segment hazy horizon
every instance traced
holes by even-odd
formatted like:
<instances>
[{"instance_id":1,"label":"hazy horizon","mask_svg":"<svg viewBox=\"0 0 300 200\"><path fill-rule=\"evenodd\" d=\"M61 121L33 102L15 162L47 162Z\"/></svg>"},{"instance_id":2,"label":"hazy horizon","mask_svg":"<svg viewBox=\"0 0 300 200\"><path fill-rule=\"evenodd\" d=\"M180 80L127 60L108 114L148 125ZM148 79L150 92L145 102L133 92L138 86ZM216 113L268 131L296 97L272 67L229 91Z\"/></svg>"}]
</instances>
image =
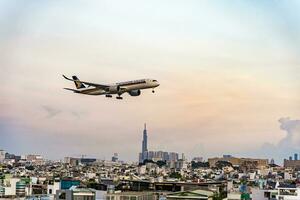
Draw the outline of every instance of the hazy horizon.
<instances>
[{"instance_id":1,"label":"hazy horizon","mask_svg":"<svg viewBox=\"0 0 300 200\"><path fill-rule=\"evenodd\" d=\"M48 158L53 159L84 154L108 159L117 151L121 160L133 161L138 160L138 154L141 150L143 124L147 122L149 150L173 151L183 153L189 158L197 156L207 157L228 154L246 157L275 158L278 163L294 153L300 153L300 38L300 1L294 1L163 1L71 1L7 1L0 1L0 24L2 28L0 32L0 64L1 68L0 101L0 148L18 154L39 153ZM161 84L152 95L151 90L143 90L140 97L131 97L125 93L123 101L97 96L78 95L61 88L75 86L62 78L61 74L76 75L82 80L104 84L144 78L157 79Z\"/></svg>"}]
</instances>

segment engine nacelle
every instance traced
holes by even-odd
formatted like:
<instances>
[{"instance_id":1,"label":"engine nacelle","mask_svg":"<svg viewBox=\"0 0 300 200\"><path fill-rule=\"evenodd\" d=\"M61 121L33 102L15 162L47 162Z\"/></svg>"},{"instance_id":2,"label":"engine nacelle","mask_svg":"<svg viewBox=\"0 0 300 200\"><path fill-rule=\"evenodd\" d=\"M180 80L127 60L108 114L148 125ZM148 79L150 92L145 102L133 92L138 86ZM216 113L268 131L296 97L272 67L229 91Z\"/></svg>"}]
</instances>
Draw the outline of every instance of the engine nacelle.
<instances>
[{"instance_id":1,"label":"engine nacelle","mask_svg":"<svg viewBox=\"0 0 300 200\"><path fill-rule=\"evenodd\" d=\"M121 92L120 91L120 86L111 86L108 88L108 92L114 94Z\"/></svg>"},{"instance_id":2,"label":"engine nacelle","mask_svg":"<svg viewBox=\"0 0 300 200\"><path fill-rule=\"evenodd\" d=\"M132 90L128 92L131 96L139 96L141 93L141 91L139 90Z\"/></svg>"}]
</instances>

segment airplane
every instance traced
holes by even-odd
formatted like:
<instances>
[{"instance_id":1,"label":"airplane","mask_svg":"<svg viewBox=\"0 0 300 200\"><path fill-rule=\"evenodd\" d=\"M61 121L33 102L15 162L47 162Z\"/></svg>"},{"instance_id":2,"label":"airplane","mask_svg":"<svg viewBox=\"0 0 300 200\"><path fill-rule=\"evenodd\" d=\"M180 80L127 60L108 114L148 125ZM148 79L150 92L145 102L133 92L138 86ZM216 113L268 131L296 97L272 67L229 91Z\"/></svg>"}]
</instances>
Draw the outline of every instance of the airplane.
<instances>
[{"instance_id":1,"label":"airplane","mask_svg":"<svg viewBox=\"0 0 300 200\"><path fill-rule=\"evenodd\" d=\"M72 79L65 76L65 75L61 75L66 79L74 82L77 89L65 88L64 89L71 91L75 93L90 95L105 95L105 97L111 98L113 94L117 95L116 99L122 99L124 98L120 96L127 92L129 95L134 96L138 96L141 94L141 90L143 89L147 89L152 88L152 92L155 93L154 88L158 87L160 85L158 81L157 80L149 79L144 79L129 81L116 83L114 84L100 84L83 81L81 81L76 77L78 76L72 76Z\"/></svg>"}]
</instances>

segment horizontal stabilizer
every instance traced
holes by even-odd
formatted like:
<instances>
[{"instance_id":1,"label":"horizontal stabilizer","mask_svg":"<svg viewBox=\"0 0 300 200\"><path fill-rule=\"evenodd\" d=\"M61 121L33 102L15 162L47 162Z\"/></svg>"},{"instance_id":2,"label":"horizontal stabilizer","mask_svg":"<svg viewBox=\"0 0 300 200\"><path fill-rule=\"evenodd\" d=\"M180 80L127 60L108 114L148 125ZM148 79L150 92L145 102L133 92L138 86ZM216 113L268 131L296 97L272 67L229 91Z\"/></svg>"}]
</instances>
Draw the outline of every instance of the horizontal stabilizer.
<instances>
[{"instance_id":1,"label":"horizontal stabilizer","mask_svg":"<svg viewBox=\"0 0 300 200\"><path fill-rule=\"evenodd\" d=\"M72 81L74 81L75 85L77 89L85 88L84 84L76 77L78 76L72 76L72 79L69 78L64 75L61 75L66 79Z\"/></svg>"},{"instance_id":2,"label":"horizontal stabilizer","mask_svg":"<svg viewBox=\"0 0 300 200\"><path fill-rule=\"evenodd\" d=\"M72 81L74 80L67 77L65 75L61 75L66 79Z\"/></svg>"},{"instance_id":3,"label":"horizontal stabilizer","mask_svg":"<svg viewBox=\"0 0 300 200\"><path fill-rule=\"evenodd\" d=\"M89 86L92 86L103 89L110 87L110 85L105 85L101 84L93 83L82 81L79 80L76 76L72 76L73 79L69 78L64 75L62 75L64 78L70 81L74 81L75 84L77 89L84 88L85 88L85 87L84 83L85 84Z\"/></svg>"},{"instance_id":4,"label":"horizontal stabilizer","mask_svg":"<svg viewBox=\"0 0 300 200\"><path fill-rule=\"evenodd\" d=\"M73 91L75 93L80 93L80 91L74 89L68 88L62 88L66 90Z\"/></svg>"}]
</instances>

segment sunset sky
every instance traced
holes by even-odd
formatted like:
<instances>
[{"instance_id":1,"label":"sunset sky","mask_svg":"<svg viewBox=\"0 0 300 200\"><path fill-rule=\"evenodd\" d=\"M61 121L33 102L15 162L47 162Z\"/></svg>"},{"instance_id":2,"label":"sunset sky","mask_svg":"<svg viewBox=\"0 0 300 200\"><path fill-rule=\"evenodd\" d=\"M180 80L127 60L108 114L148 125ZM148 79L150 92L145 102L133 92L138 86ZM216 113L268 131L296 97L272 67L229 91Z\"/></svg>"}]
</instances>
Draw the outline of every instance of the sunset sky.
<instances>
[{"instance_id":1,"label":"sunset sky","mask_svg":"<svg viewBox=\"0 0 300 200\"><path fill-rule=\"evenodd\" d=\"M121 160L136 161L141 148L143 124L147 122L149 149L182 152L189 158L196 156L210 157L226 154L266 158L275 158L279 161L294 152L300 152L300 1L215 1L121 1L19 1L0 1L0 132L0 148L18 154L39 153L50 159L58 159L67 156L77 156L81 154L109 159L117 151ZM76 75L83 80L104 84L144 78L155 78L161 83L153 95L150 90L143 91L140 97L131 97L125 93L124 100L109 99L102 96L90 96L80 95L61 89L75 86L61 77L62 73L69 76Z\"/></svg>"}]
</instances>

